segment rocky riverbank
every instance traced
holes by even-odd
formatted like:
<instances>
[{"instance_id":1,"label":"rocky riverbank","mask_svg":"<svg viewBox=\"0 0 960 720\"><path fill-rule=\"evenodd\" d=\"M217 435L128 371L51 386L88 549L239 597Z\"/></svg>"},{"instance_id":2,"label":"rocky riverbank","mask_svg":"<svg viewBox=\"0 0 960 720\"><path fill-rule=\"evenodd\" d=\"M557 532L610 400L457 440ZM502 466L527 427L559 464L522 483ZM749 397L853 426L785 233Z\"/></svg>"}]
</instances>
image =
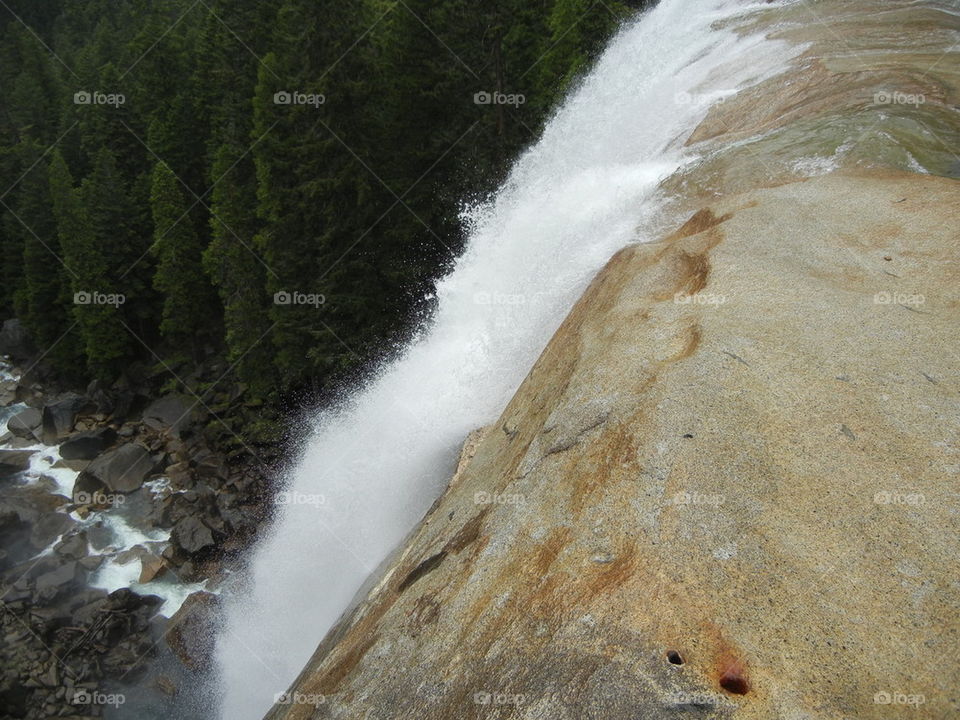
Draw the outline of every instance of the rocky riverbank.
<instances>
[{"instance_id":1,"label":"rocky riverbank","mask_svg":"<svg viewBox=\"0 0 960 720\"><path fill-rule=\"evenodd\" d=\"M108 387L94 381L84 392L62 391L5 361L0 363L0 600L0 718L96 717L163 717L168 703L184 708L183 693L191 693L195 680L207 667L221 589L270 510L265 481L270 469L248 453L224 451L208 428L209 411L189 393L155 396L125 380ZM273 456L271 448L259 448L260 458Z\"/></svg>"}]
</instances>

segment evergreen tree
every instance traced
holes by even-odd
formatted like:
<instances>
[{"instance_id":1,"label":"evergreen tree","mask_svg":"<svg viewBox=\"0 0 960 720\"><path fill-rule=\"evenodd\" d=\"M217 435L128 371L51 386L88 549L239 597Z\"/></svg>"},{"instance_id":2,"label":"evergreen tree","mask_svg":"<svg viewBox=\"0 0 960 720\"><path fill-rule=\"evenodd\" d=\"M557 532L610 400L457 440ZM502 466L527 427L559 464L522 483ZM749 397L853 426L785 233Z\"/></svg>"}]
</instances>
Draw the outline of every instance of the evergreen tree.
<instances>
[{"instance_id":1,"label":"evergreen tree","mask_svg":"<svg viewBox=\"0 0 960 720\"><path fill-rule=\"evenodd\" d=\"M323 390L341 375L354 373L391 351L423 318L434 279L448 268L463 244L460 204L494 190L523 146L532 143L560 94L587 68L632 2L576 0L495 0L480 4L459 0L349 0L343 3L283 0L88 0L82 2L7 0L44 43L8 13L0 14L0 172L13 186L0 189L0 311L17 315L41 346L55 341L76 321L75 331L46 360L66 373L83 353L88 372L109 380L135 361L211 348L256 397L281 398L298 389ZM124 103L83 102L82 92L123 95ZM326 298L325 305L284 303L285 293ZM114 305L84 302L92 293L126 299ZM475 101L496 94L527 100L513 103Z\"/></svg>"},{"instance_id":2,"label":"evergreen tree","mask_svg":"<svg viewBox=\"0 0 960 720\"><path fill-rule=\"evenodd\" d=\"M18 222L23 250L22 263L22 277L15 296L16 311L36 347L47 355L60 372L72 371L75 354L70 351L70 343L60 343L72 323L68 303L71 270L64 263L54 216L46 164L42 160L40 147L32 146L26 150L25 162L33 167L22 179L19 186Z\"/></svg>"},{"instance_id":3,"label":"evergreen tree","mask_svg":"<svg viewBox=\"0 0 960 720\"><path fill-rule=\"evenodd\" d=\"M81 189L82 209L77 229L65 228L77 260L76 309L85 337L88 362L95 375L105 377L118 374L129 359L140 354L136 339L130 335L139 329L130 326L127 302L137 299L137 293L142 289L131 274L140 261L132 234L132 212L124 184L112 152L104 146L96 155L92 174L84 180ZM94 302L99 297L116 299L118 303Z\"/></svg>"},{"instance_id":4,"label":"evergreen tree","mask_svg":"<svg viewBox=\"0 0 960 720\"><path fill-rule=\"evenodd\" d=\"M190 347L196 356L199 349L199 342L210 325L210 309L213 304L209 285L203 273L201 262L202 249L188 217L188 206L180 189L180 183L170 169L164 163L157 163L153 175L151 203L154 226L154 243L151 249L157 261L154 286L163 295L163 308L160 329L162 336L176 347Z\"/></svg>"},{"instance_id":5,"label":"evergreen tree","mask_svg":"<svg viewBox=\"0 0 960 720\"><path fill-rule=\"evenodd\" d=\"M615 0L600 2L593 0L556 0L548 19L549 35L545 37L543 58L538 64L540 85L546 90L545 94L553 100L564 92L575 78L582 74L596 57L605 41L631 10L623 3Z\"/></svg>"},{"instance_id":6,"label":"evergreen tree","mask_svg":"<svg viewBox=\"0 0 960 720\"><path fill-rule=\"evenodd\" d=\"M276 382L271 344L269 310L265 267L255 247L255 238L262 225L257 215L257 181L250 147L259 139L253 136L252 97L257 80L259 63L256 55L261 52L275 11L261 2L221 2L214 4L199 35L194 83L197 94L209 108L208 154L212 159L205 185L212 189L206 199L210 206L209 226L210 242L204 254L204 267L219 294L223 309L224 338L228 362L239 379L248 385L255 396L264 397L274 390Z\"/></svg>"}]
</instances>

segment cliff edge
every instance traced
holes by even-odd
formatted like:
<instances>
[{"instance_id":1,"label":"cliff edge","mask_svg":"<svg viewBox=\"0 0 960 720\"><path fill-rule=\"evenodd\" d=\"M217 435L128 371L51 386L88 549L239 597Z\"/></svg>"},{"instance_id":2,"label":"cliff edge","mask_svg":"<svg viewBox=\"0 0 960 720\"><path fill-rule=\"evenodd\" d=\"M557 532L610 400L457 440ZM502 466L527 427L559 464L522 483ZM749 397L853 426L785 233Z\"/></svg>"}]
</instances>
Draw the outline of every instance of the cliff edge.
<instances>
[{"instance_id":1,"label":"cliff edge","mask_svg":"<svg viewBox=\"0 0 960 720\"><path fill-rule=\"evenodd\" d=\"M740 194L709 204L662 242L628 247L610 260L565 321L505 411L368 597L316 653L293 690L324 702L277 705L272 718L585 718L744 717L879 718L910 709L919 717L949 717L960 711L960 672L956 656L958 617L956 484L960 465L958 437L957 339L960 335L960 184L942 177L888 174L826 177Z\"/></svg>"},{"instance_id":2,"label":"cliff edge","mask_svg":"<svg viewBox=\"0 0 960 720\"><path fill-rule=\"evenodd\" d=\"M657 242L627 247L613 257L577 303L496 423L471 436L450 487L318 649L271 718L622 720L685 718L950 718L960 716L960 538L956 491L960 474L960 183L956 33L960 19L946 2L839 0L832 3L791 3L771 9L771 35L806 45L789 74L766 80L715 105L688 141L704 150L700 159L663 184L682 218Z\"/></svg>"}]
</instances>

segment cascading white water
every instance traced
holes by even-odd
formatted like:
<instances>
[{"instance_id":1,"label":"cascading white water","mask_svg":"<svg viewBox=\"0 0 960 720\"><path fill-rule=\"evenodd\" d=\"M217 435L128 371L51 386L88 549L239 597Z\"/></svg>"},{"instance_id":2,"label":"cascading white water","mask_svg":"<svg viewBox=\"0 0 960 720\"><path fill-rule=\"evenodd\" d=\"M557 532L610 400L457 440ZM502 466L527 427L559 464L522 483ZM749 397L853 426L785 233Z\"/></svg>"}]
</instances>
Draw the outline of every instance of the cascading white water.
<instances>
[{"instance_id":1,"label":"cascading white water","mask_svg":"<svg viewBox=\"0 0 960 720\"><path fill-rule=\"evenodd\" d=\"M285 487L287 502L252 559L247 592L232 599L217 650L222 719L260 718L289 685L367 577L422 516L449 479L459 447L470 430L494 421L590 278L615 251L629 243L650 240L644 233L663 204L656 191L660 181L697 156L681 146L715 98L778 72L797 49L757 36L739 36L729 21L771 6L734 0L666 0L620 32L589 75L552 118L539 142L519 159L505 185L491 202L470 213L472 230L467 248L452 273L438 284L439 307L429 329L401 357L337 409L321 414L301 459Z\"/></svg>"}]
</instances>

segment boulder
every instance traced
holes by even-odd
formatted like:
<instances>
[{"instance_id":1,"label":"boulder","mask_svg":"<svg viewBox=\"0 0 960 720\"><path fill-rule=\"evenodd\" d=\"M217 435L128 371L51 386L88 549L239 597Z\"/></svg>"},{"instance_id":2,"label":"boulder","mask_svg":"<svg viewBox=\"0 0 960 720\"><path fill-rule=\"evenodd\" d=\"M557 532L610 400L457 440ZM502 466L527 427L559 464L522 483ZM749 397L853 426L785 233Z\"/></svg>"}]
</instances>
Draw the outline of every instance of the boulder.
<instances>
[{"instance_id":1,"label":"boulder","mask_svg":"<svg viewBox=\"0 0 960 720\"><path fill-rule=\"evenodd\" d=\"M213 532L197 516L188 516L179 521L174 527L171 533L171 541L188 554L193 554L207 547L214 545Z\"/></svg>"},{"instance_id":2,"label":"boulder","mask_svg":"<svg viewBox=\"0 0 960 720\"><path fill-rule=\"evenodd\" d=\"M89 383L85 394L89 398L92 405L98 413L109 415L113 413L116 407L116 402L109 390L101 380L94 380Z\"/></svg>"},{"instance_id":3,"label":"boulder","mask_svg":"<svg viewBox=\"0 0 960 720\"><path fill-rule=\"evenodd\" d=\"M66 468L79 473L87 469L92 461L88 460L68 460L60 458L60 460L56 461L52 467L55 469L61 469Z\"/></svg>"},{"instance_id":4,"label":"boulder","mask_svg":"<svg viewBox=\"0 0 960 720\"><path fill-rule=\"evenodd\" d=\"M86 533L79 532L60 541L54 548L55 553L65 558L72 560L80 560L88 555L88 543Z\"/></svg>"},{"instance_id":5,"label":"boulder","mask_svg":"<svg viewBox=\"0 0 960 720\"><path fill-rule=\"evenodd\" d=\"M143 556L151 554L142 544L138 544L117 554L114 558L114 562L118 564L123 565L140 560Z\"/></svg>"},{"instance_id":6,"label":"boulder","mask_svg":"<svg viewBox=\"0 0 960 720\"><path fill-rule=\"evenodd\" d=\"M92 497L95 493L99 493L106 490L105 484L98 478L88 471L90 463L87 468L80 470L74 483L73 492L73 502L83 505L92 503Z\"/></svg>"},{"instance_id":7,"label":"boulder","mask_svg":"<svg viewBox=\"0 0 960 720\"><path fill-rule=\"evenodd\" d=\"M61 496L50 494L38 488L26 484L5 489L0 495L0 514L13 513L25 522L32 523L44 515L56 512L67 500Z\"/></svg>"},{"instance_id":8,"label":"boulder","mask_svg":"<svg viewBox=\"0 0 960 720\"><path fill-rule=\"evenodd\" d=\"M181 607L170 619L165 637L167 644L184 665L192 671L198 671L208 666L212 659L215 646L215 631L220 619L221 605L218 596L204 591L198 591L188 596Z\"/></svg>"},{"instance_id":9,"label":"boulder","mask_svg":"<svg viewBox=\"0 0 960 720\"><path fill-rule=\"evenodd\" d=\"M142 423L155 430L162 431L170 430L172 434L179 436L192 423L191 414L194 407L197 403L193 399L180 395L169 395L158 399L149 405L144 411L142 417Z\"/></svg>"},{"instance_id":10,"label":"boulder","mask_svg":"<svg viewBox=\"0 0 960 720\"><path fill-rule=\"evenodd\" d=\"M144 480L154 471L154 464L149 452L141 445L134 443L128 443L101 455L90 464L85 473L93 476L101 482L110 490L116 492L132 492L140 488Z\"/></svg>"},{"instance_id":11,"label":"boulder","mask_svg":"<svg viewBox=\"0 0 960 720\"><path fill-rule=\"evenodd\" d=\"M41 411L35 408L26 408L9 419L7 423L7 429L17 437L30 440L40 441L41 437L42 414Z\"/></svg>"},{"instance_id":12,"label":"boulder","mask_svg":"<svg viewBox=\"0 0 960 720\"><path fill-rule=\"evenodd\" d=\"M48 601L60 595L73 590L81 584L85 574L82 568L75 561L69 561L58 567L37 577L35 584L35 591L41 599Z\"/></svg>"},{"instance_id":13,"label":"boulder","mask_svg":"<svg viewBox=\"0 0 960 720\"><path fill-rule=\"evenodd\" d=\"M147 583L158 577L162 576L168 568L164 559L151 553L140 556L141 570L138 582L141 584Z\"/></svg>"},{"instance_id":14,"label":"boulder","mask_svg":"<svg viewBox=\"0 0 960 720\"><path fill-rule=\"evenodd\" d=\"M69 393L53 403L44 406L42 413L42 439L45 444L52 445L56 444L73 430L77 415L82 410L89 405L89 400L82 396L73 393Z\"/></svg>"},{"instance_id":15,"label":"boulder","mask_svg":"<svg viewBox=\"0 0 960 720\"><path fill-rule=\"evenodd\" d=\"M31 458L36 453L32 450L16 450L0 449L0 477L6 477L23 471L29 468Z\"/></svg>"},{"instance_id":16,"label":"boulder","mask_svg":"<svg viewBox=\"0 0 960 720\"><path fill-rule=\"evenodd\" d=\"M75 522L68 514L57 511L68 501L61 496L50 494L36 486L23 485L7 488L0 495L0 544L10 555L8 561L16 562L45 549L61 535L74 526Z\"/></svg>"},{"instance_id":17,"label":"boulder","mask_svg":"<svg viewBox=\"0 0 960 720\"><path fill-rule=\"evenodd\" d=\"M68 514L59 512L45 513L34 521L31 529L30 540L32 545L39 550L45 550L62 535L66 533L77 524Z\"/></svg>"},{"instance_id":18,"label":"boulder","mask_svg":"<svg viewBox=\"0 0 960 720\"><path fill-rule=\"evenodd\" d=\"M27 405L38 409L42 408L45 399L42 389L25 378L21 378L16 387L14 393L14 401L18 403L23 403Z\"/></svg>"},{"instance_id":19,"label":"boulder","mask_svg":"<svg viewBox=\"0 0 960 720\"><path fill-rule=\"evenodd\" d=\"M0 406L5 407L10 405L16 402L16 390L18 383L14 380L0 380Z\"/></svg>"},{"instance_id":20,"label":"boulder","mask_svg":"<svg viewBox=\"0 0 960 720\"><path fill-rule=\"evenodd\" d=\"M77 562L86 570L92 572L98 569L104 563L104 556L100 555L88 555Z\"/></svg>"},{"instance_id":21,"label":"boulder","mask_svg":"<svg viewBox=\"0 0 960 720\"><path fill-rule=\"evenodd\" d=\"M931 176L884 173L880 175L831 175L714 200L659 242L628 247L615 255L588 287L453 485L371 583L357 606L332 628L292 687L301 695L326 695L322 717L453 719L490 711L490 717L532 720L567 718L886 718L899 713L934 718L960 717L958 542L957 357L960 182ZM308 716L291 703L274 707L270 719Z\"/></svg>"},{"instance_id":22,"label":"boulder","mask_svg":"<svg viewBox=\"0 0 960 720\"><path fill-rule=\"evenodd\" d=\"M65 460L93 460L116 440L116 431L109 427L103 427L78 433L65 440L60 446L60 455Z\"/></svg>"}]
</instances>

